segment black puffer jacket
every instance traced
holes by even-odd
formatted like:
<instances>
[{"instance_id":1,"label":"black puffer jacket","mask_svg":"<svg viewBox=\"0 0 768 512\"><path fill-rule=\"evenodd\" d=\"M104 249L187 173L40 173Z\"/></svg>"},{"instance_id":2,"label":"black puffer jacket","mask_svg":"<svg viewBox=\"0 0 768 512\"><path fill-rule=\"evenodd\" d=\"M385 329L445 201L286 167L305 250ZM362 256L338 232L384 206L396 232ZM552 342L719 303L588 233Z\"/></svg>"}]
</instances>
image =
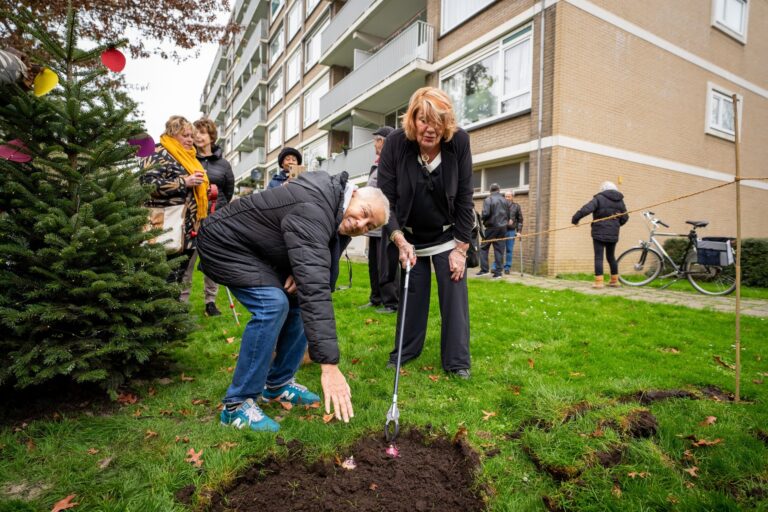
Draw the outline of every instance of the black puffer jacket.
<instances>
[{"instance_id":1,"label":"black puffer jacket","mask_svg":"<svg viewBox=\"0 0 768 512\"><path fill-rule=\"evenodd\" d=\"M342 219L343 198L347 177L346 172L332 177L326 173L318 171L303 174L286 185L241 198L204 220L197 239L201 270L219 284L238 288L268 286L282 289L288 276L293 274L297 287L298 299L312 360L319 363L338 364L339 355L331 293L338 275L338 259L349 238L339 236L337 231Z\"/></svg>"},{"instance_id":2,"label":"black puffer jacket","mask_svg":"<svg viewBox=\"0 0 768 512\"><path fill-rule=\"evenodd\" d=\"M216 203L216 211L222 208L231 201L234 193L234 175L230 164L222 155L222 149L215 144L212 148L212 155L206 156L202 156L198 154L197 158L203 166L208 176L210 183L216 185L218 189L218 195Z\"/></svg>"},{"instance_id":3,"label":"black puffer jacket","mask_svg":"<svg viewBox=\"0 0 768 512\"><path fill-rule=\"evenodd\" d=\"M604 218L627 211L626 207L623 201L623 194L616 190L606 190L595 195L591 201L587 203L578 211L574 215L572 219L572 224L578 224L580 219L590 214L593 214L593 220ZM605 221L594 223L591 226L591 235L593 239L603 242L618 242L620 227L624 225L628 220L629 216L625 213L624 215Z\"/></svg>"}]
</instances>

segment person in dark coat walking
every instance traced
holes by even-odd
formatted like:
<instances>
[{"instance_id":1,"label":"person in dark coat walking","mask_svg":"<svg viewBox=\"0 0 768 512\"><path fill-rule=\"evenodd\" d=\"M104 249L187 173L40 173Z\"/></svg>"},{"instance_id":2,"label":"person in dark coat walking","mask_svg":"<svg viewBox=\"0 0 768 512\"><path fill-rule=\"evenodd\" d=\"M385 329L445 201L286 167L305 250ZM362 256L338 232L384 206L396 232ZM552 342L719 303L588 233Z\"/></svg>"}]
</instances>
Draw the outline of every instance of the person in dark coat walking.
<instances>
[{"instance_id":1,"label":"person in dark coat walking","mask_svg":"<svg viewBox=\"0 0 768 512\"><path fill-rule=\"evenodd\" d=\"M481 217L485 228L485 238L494 242L485 242L481 243L480 260L481 269L476 275L487 275L489 271L489 250L493 244L494 255L493 278L501 278L504 258L505 241L503 239L506 235L509 218L509 204L500 193L500 186L494 182L490 187L490 195L484 200Z\"/></svg>"},{"instance_id":2,"label":"person in dark coat walking","mask_svg":"<svg viewBox=\"0 0 768 512\"><path fill-rule=\"evenodd\" d=\"M388 136L379 161L378 183L390 202L390 217L383 233L392 241L391 250L397 251L403 269L408 261L411 266L407 305L407 311L402 311L404 272L402 272L399 318L405 315L401 361L406 362L420 356L425 340L429 310L432 266L435 270L441 319L441 362L444 371L464 379L470 378L469 321L469 308L466 278L466 258L474 222L474 211L472 181L472 163L469 134L457 126L450 97L438 88L423 87L413 93L403 120L403 127ZM397 356L397 341L390 355L388 365L394 367ZM401 335L396 332L395 341Z\"/></svg>"},{"instance_id":3,"label":"person in dark coat walking","mask_svg":"<svg viewBox=\"0 0 768 512\"><path fill-rule=\"evenodd\" d=\"M285 147L280 152L278 156L278 164L279 170L269 182L267 189L270 189L281 186L288 181L289 177L290 165L302 165L302 156L300 152L294 148L290 147Z\"/></svg>"},{"instance_id":4,"label":"person in dark coat walking","mask_svg":"<svg viewBox=\"0 0 768 512\"><path fill-rule=\"evenodd\" d=\"M592 288L604 288L603 263L603 252L609 264L611 275L609 286L614 287L620 286L618 279L618 268L615 256L615 250L619 237L620 227L626 223L629 217L623 199L623 194L619 192L615 184L609 181L604 181L601 186L601 191L572 216L572 224L578 225L580 219L592 213L591 235L593 239L595 281ZM619 216L603 221L596 221L615 215Z\"/></svg>"},{"instance_id":5,"label":"person in dark coat walking","mask_svg":"<svg viewBox=\"0 0 768 512\"><path fill-rule=\"evenodd\" d=\"M339 258L350 237L361 235L384 224L388 219L389 205L381 190L369 187L357 189L347 183L347 173L334 176L318 171L304 174L282 186L244 197L215 212L201 227L197 240L201 270L219 284L227 286L252 315L243 333L240 351L232 381L223 400L221 424L261 431L278 431L279 425L261 411L255 400L273 400L311 406L319 406L319 397L295 381L295 377L308 343L310 359L321 365L321 380L327 413L331 413L331 403L337 418L348 422L353 415L350 389L342 372L338 369L339 353L331 294L339 272Z\"/></svg>"}]
</instances>

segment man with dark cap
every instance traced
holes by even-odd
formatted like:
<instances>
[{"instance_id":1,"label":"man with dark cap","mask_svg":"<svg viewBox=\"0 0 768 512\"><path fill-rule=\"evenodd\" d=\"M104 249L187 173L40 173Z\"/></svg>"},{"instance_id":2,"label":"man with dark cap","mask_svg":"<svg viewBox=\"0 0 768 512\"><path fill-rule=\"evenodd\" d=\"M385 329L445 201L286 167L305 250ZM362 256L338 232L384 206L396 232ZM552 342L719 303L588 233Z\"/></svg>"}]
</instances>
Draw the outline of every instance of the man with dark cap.
<instances>
[{"instance_id":1,"label":"man with dark cap","mask_svg":"<svg viewBox=\"0 0 768 512\"><path fill-rule=\"evenodd\" d=\"M494 182L490 187L490 195L484 200L481 217L485 228L485 240L497 240L492 242L485 242L481 243L480 260L481 270L476 275L484 275L489 273L489 252L491 244L493 244L495 263L493 273L493 278L502 278L502 272L505 245L504 241L510 212L509 204L500 193L500 186Z\"/></svg>"},{"instance_id":2,"label":"man with dark cap","mask_svg":"<svg viewBox=\"0 0 768 512\"><path fill-rule=\"evenodd\" d=\"M376 312L383 313L396 313L398 304L398 284L396 279L398 264L396 253L392 253L393 258L388 255L386 249L387 239L382 237L380 228L367 233L369 243L368 250L368 262L369 278L371 291L368 303L361 308L383 306ZM382 126L373 133L373 140L375 152L375 159L370 171L367 186L377 188L378 162L386 137L395 130L388 126Z\"/></svg>"},{"instance_id":3,"label":"man with dark cap","mask_svg":"<svg viewBox=\"0 0 768 512\"><path fill-rule=\"evenodd\" d=\"M278 187L283 185L288 181L290 168L293 165L302 165L302 155L297 149L290 147L285 147L280 152L278 158L278 164L279 170L273 177L268 185L267 189Z\"/></svg>"}]
</instances>

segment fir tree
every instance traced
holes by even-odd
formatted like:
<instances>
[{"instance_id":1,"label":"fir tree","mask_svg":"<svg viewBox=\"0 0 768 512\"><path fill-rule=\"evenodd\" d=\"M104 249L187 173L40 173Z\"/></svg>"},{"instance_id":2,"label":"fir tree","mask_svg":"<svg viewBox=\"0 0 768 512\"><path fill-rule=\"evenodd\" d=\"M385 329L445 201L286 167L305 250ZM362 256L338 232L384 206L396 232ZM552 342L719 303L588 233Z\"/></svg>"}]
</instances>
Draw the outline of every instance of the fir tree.
<instances>
[{"instance_id":1,"label":"fir tree","mask_svg":"<svg viewBox=\"0 0 768 512\"><path fill-rule=\"evenodd\" d=\"M39 98L15 85L0 88L0 137L3 141L22 139L33 158L28 164L0 160L0 361L0 383L21 388L64 375L78 382L96 382L113 392L123 381L153 356L186 336L190 328L186 306L178 302L178 286L165 283L170 270L162 248L144 244L153 234L144 232L148 211L142 206L149 194L139 183L136 148L126 142L142 131L141 123L133 120L135 105L119 88L104 86L110 79L98 60L106 45L85 51L77 48L78 29L76 12L70 9L64 34L49 33L27 13L16 14L14 20L37 42L33 58L59 75L61 84L50 93Z\"/></svg>"}]
</instances>

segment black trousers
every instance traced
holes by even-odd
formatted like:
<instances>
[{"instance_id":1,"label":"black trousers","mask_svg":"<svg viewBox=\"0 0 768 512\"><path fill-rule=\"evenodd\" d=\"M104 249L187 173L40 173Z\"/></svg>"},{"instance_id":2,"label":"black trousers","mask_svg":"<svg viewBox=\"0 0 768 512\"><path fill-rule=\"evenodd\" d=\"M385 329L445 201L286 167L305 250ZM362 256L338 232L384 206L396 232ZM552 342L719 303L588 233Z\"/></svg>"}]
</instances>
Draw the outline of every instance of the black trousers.
<instances>
[{"instance_id":1,"label":"black trousers","mask_svg":"<svg viewBox=\"0 0 768 512\"><path fill-rule=\"evenodd\" d=\"M398 303L398 283L393 279L388 282L382 282L381 277L381 265L390 265L389 275L395 276L397 261L391 262L386 261L387 255L382 253L382 246L381 238L377 237L369 237L368 262L368 268L370 285L371 291L369 299L370 303L376 305L383 305L389 307L396 308Z\"/></svg>"},{"instance_id":2,"label":"black trousers","mask_svg":"<svg viewBox=\"0 0 768 512\"><path fill-rule=\"evenodd\" d=\"M422 352L426 335L429 312L431 288L431 268L434 264L441 319L441 367L446 371L470 368L468 295L467 291L466 274L457 282L451 281L448 258L450 251L430 257L419 257L410 272L407 306L407 311L403 312L403 299L399 304L395 346L389 357L390 362L396 363L401 317L405 312L405 323L401 361L404 363L418 357ZM405 272L401 270L401 298L403 291Z\"/></svg>"},{"instance_id":3,"label":"black trousers","mask_svg":"<svg viewBox=\"0 0 768 512\"><path fill-rule=\"evenodd\" d=\"M180 264L176 268L172 269L167 279L167 283L181 283L188 266L190 260L195 251L194 249L188 249L181 253L171 255L167 255L167 260L170 260L178 258L180 259Z\"/></svg>"},{"instance_id":4,"label":"black trousers","mask_svg":"<svg viewBox=\"0 0 768 512\"><path fill-rule=\"evenodd\" d=\"M618 275L618 267L615 255L616 242L604 242L593 239L595 276L603 276L604 271L603 264L603 254L605 251L605 257L608 261L611 275Z\"/></svg>"},{"instance_id":5,"label":"black trousers","mask_svg":"<svg viewBox=\"0 0 768 512\"><path fill-rule=\"evenodd\" d=\"M489 253L491 245L493 245L495 266L494 275L501 275L504 264L504 259L506 244L506 240L501 240L489 243L482 241L480 249L480 264L482 272L489 272ZM496 239L505 238L507 229L505 225L501 227L489 227L485 228L485 239Z\"/></svg>"}]
</instances>

